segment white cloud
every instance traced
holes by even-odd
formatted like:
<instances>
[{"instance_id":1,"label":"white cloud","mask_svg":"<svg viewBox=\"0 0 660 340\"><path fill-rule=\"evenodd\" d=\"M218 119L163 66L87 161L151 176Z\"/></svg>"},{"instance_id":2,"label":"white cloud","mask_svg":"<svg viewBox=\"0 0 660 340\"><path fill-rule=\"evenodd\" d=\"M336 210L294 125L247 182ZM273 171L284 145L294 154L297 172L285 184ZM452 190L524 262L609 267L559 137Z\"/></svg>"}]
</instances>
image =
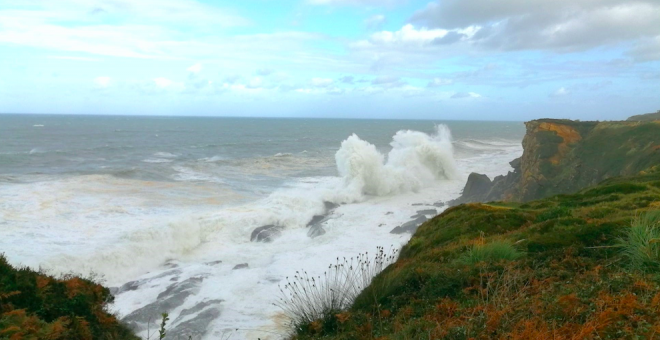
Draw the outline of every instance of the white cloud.
<instances>
[{"instance_id":1,"label":"white cloud","mask_svg":"<svg viewBox=\"0 0 660 340\"><path fill-rule=\"evenodd\" d=\"M187 71L192 73L196 74L202 71L202 67L201 63L197 63L187 68Z\"/></svg>"},{"instance_id":2,"label":"white cloud","mask_svg":"<svg viewBox=\"0 0 660 340\"><path fill-rule=\"evenodd\" d=\"M313 87L321 88L325 88L331 86L333 83L333 79L325 78L313 78L311 81Z\"/></svg>"},{"instance_id":3,"label":"white cloud","mask_svg":"<svg viewBox=\"0 0 660 340\"><path fill-rule=\"evenodd\" d=\"M433 78L427 85L427 87L438 87L451 84L454 82L450 79L440 78Z\"/></svg>"},{"instance_id":4,"label":"white cloud","mask_svg":"<svg viewBox=\"0 0 660 340\"><path fill-rule=\"evenodd\" d=\"M307 0L308 4L319 5L324 5L347 6L366 6L370 7L391 6L402 2L405 0Z\"/></svg>"},{"instance_id":5,"label":"white cloud","mask_svg":"<svg viewBox=\"0 0 660 340\"><path fill-rule=\"evenodd\" d=\"M106 76L102 76L95 78L94 81L95 86L99 88L106 88L110 85L111 81L111 78Z\"/></svg>"},{"instance_id":6,"label":"white cloud","mask_svg":"<svg viewBox=\"0 0 660 340\"><path fill-rule=\"evenodd\" d=\"M152 80L157 87L162 88L166 88L174 84L174 81L171 80L163 77L159 77Z\"/></svg>"},{"instance_id":7,"label":"white cloud","mask_svg":"<svg viewBox=\"0 0 660 340\"><path fill-rule=\"evenodd\" d=\"M570 91L568 90L564 87L560 87L560 88L553 92L550 96L553 97L562 97L566 96L570 94Z\"/></svg>"},{"instance_id":8,"label":"white cloud","mask_svg":"<svg viewBox=\"0 0 660 340\"><path fill-rule=\"evenodd\" d=\"M474 99L483 97L479 94L474 92L456 92L449 98L454 99Z\"/></svg>"},{"instance_id":9,"label":"white cloud","mask_svg":"<svg viewBox=\"0 0 660 340\"><path fill-rule=\"evenodd\" d=\"M377 46L399 48L421 47L436 46L455 43L463 39L467 39L473 36L479 30L475 26L457 30L417 28L411 24L407 24L397 31L382 31L374 33L370 36L368 40L362 40L352 45L357 48L367 48Z\"/></svg>"}]
</instances>

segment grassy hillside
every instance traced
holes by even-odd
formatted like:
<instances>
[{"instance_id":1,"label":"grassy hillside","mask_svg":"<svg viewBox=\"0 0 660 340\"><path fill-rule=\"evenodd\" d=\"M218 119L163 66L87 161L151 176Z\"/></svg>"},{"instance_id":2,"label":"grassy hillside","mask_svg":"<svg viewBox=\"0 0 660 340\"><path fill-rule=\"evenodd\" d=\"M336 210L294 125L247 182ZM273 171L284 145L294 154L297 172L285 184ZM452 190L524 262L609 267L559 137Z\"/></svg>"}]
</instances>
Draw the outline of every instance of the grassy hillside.
<instances>
[{"instance_id":1,"label":"grassy hillside","mask_svg":"<svg viewBox=\"0 0 660 340\"><path fill-rule=\"evenodd\" d=\"M631 116L633 117L628 118L628 121L647 121L660 120L660 110L656 111L658 112L639 115Z\"/></svg>"},{"instance_id":2,"label":"grassy hillside","mask_svg":"<svg viewBox=\"0 0 660 340\"><path fill-rule=\"evenodd\" d=\"M470 204L453 207L421 226L408 244L402 250L399 260L381 273L348 310L302 326L298 330L295 339L614 339L648 339L660 336L660 214L654 219L645 217L660 209L660 167L631 177L612 179L574 194L557 196L524 204L513 203ZM655 223L655 228L646 227Z\"/></svg>"},{"instance_id":3,"label":"grassy hillside","mask_svg":"<svg viewBox=\"0 0 660 340\"><path fill-rule=\"evenodd\" d=\"M106 340L126 340L137 339L112 316L104 310L105 303L112 297L107 289L90 281L76 277L57 279L26 269L16 269L9 265L4 257L0 255L0 339L9 339L13 340L28 339L69 340L73 339Z\"/></svg>"}]
</instances>

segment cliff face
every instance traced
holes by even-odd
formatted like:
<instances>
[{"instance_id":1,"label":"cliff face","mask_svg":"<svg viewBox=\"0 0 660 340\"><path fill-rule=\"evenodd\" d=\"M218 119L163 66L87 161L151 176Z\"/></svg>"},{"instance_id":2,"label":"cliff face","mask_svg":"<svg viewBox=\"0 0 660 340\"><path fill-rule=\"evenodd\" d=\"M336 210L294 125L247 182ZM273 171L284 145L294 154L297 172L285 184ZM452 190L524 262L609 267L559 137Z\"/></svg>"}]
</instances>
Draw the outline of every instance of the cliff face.
<instances>
[{"instance_id":1,"label":"cliff face","mask_svg":"<svg viewBox=\"0 0 660 340\"><path fill-rule=\"evenodd\" d=\"M471 202L502 201L520 201L524 202L557 194L570 193L595 184L612 177L635 175L660 162L660 122L579 122L567 120L558 120L545 119L526 122L527 132L523 140L524 153L520 159L510 163L515 170L506 176L495 177L489 187L485 187L481 178L479 185L480 192L464 191L464 195L452 203L453 205ZM465 188L475 186L469 181ZM474 180L477 176L469 176Z\"/></svg>"}]
</instances>

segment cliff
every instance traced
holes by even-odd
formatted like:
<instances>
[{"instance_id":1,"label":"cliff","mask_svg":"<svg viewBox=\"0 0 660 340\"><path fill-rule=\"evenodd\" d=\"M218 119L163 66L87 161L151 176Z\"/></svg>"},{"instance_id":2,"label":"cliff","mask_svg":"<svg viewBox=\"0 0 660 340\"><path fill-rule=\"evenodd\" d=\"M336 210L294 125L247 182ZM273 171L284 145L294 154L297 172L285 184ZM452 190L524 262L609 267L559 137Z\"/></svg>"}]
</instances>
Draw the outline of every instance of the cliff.
<instances>
[{"instance_id":1,"label":"cliff","mask_svg":"<svg viewBox=\"0 0 660 340\"><path fill-rule=\"evenodd\" d=\"M484 184L483 176L471 175L461 198L450 203L454 205L473 202L504 201L514 201L525 202L553 195L573 192L598 183L609 178L638 174L653 165L660 163L660 123L656 121L644 122L584 122L565 120L542 119L525 123L527 131L523 141L523 154L521 158L511 162L514 171L505 176L496 177L489 186ZM471 190L475 186L480 190ZM473 182L478 179L478 186Z\"/></svg>"},{"instance_id":2,"label":"cliff","mask_svg":"<svg viewBox=\"0 0 660 340\"><path fill-rule=\"evenodd\" d=\"M628 121L649 121L660 120L660 110L656 111L658 112L632 116L626 120Z\"/></svg>"},{"instance_id":3,"label":"cliff","mask_svg":"<svg viewBox=\"0 0 660 340\"><path fill-rule=\"evenodd\" d=\"M657 242L660 232L660 165L635 176L614 178L571 195L561 195L525 203L466 204L450 208L421 226L401 252L398 260L379 275L361 294L349 310L330 314L326 318L298 327L293 339L558 339L651 339L660 332L660 277L656 274L660 265L660 246ZM594 128L610 129L610 127L585 124L576 126L562 124L559 134L583 140L601 135L588 131ZM557 141L543 158L543 162L566 161L552 156L568 157L577 146L562 143L554 134L543 133L547 137ZM542 127L543 121L529 124L531 131L555 131L558 125ZM635 233L630 233L632 222L649 222ZM527 138L527 143L536 143L538 134L534 133ZM624 133L636 128L618 124ZM643 265L633 265L640 255ZM639 216L655 216L643 220Z\"/></svg>"}]
</instances>

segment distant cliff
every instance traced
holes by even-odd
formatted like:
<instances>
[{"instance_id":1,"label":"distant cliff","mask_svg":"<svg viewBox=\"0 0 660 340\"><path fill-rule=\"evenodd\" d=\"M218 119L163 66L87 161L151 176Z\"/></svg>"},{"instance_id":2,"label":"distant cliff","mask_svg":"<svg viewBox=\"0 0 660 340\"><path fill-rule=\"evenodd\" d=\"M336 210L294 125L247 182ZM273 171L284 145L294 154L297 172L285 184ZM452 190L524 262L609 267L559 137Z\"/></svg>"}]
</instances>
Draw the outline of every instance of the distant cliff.
<instances>
[{"instance_id":1,"label":"distant cliff","mask_svg":"<svg viewBox=\"0 0 660 340\"><path fill-rule=\"evenodd\" d=\"M558 194L571 193L613 177L635 175L660 162L660 122L656 121L641 122L637 121L617 122L584 122L565 120L543 119L526 122L527 132L523 140L523 157L510 162L514 170L505 176L499 176L492 180L483 175L471 174L462 196L450 204L454 205L472 202L505 201L516 201L525 202Z\"/></svg>"},{"instance_id":2,"label":"distant cliff","mask_svg":"<svg viewBox=\"0 0 660 340\"><path fill-rule=\"evenodd\" d=\"M633 117L628 118L628 121L649 121L660 120L660 110L656 111L658 112L639 115L631 116Z\"/></svg>"}]
</instances>

